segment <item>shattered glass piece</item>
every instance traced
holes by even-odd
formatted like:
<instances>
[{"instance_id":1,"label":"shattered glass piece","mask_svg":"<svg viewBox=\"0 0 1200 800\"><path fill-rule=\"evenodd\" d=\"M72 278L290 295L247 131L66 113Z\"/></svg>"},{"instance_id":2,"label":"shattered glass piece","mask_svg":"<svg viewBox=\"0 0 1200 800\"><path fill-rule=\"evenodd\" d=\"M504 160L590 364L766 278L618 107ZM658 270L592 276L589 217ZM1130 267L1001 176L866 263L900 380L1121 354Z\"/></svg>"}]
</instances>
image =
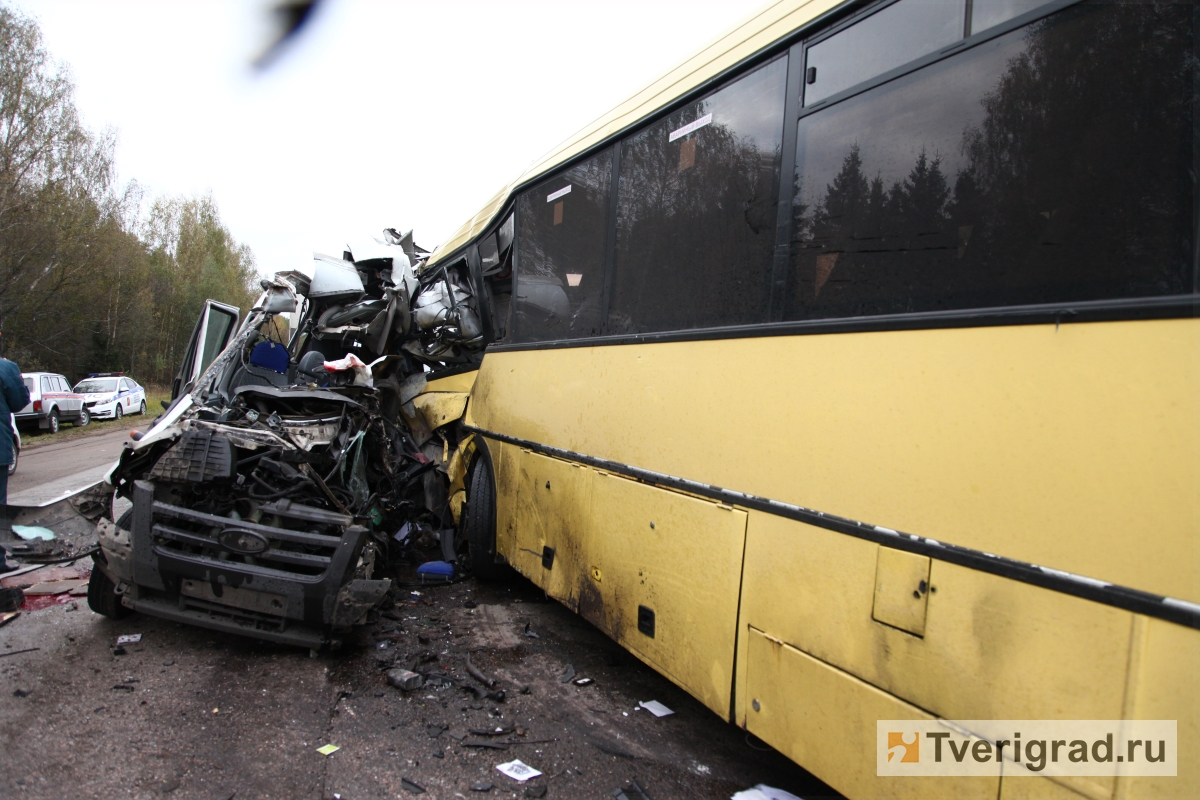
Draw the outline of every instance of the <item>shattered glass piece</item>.
<instances>
[{"instance_id":1,"label":"shattered glass piece","mask_svg":"<svg viewBox=\"0 0 1200 800\"><path fill-rule=\"evenodd\" d=\"M50 529L36 526L11 525L12 529L15 534L22 539L28 541L42 540L49 541L55 539L55 534Z\"/></svg>"}]
</instances>

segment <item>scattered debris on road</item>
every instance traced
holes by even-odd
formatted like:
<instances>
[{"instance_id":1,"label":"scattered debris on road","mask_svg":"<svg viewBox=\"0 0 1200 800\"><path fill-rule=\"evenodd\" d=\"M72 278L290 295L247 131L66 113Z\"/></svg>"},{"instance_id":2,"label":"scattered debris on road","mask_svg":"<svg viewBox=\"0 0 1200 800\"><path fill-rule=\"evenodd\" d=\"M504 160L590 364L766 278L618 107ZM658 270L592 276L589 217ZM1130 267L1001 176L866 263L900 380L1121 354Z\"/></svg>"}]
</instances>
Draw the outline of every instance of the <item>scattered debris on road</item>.
<instances>
[{"instance_id":1,"label":"scattered debris on road","mask_svg":"<svg viewBox=\"0 0 1200 800\"><path fill-rule=\"evenodd\" d=\"M624 786L614 790L613 797L617 800L650 800L648 793L635 780Z\"/></svg>"},{"instance_id":2,"label":"scattered debris on road","mask_svg":"<svg viewBox=\"0 0 1200 800\"><path fill-rule=\"evenodd\" d=\"M401 690L408 691L421 688L424 683L424 679L421 674L405 669L393 669L388 671L387 678L389 684Z\"/></svg>"},{"instance_id":3,"label":"scattered debris on road","mask_svg":"<svg viewBox=\"0 0 1200 800\"><path fill-rule=\"evenodd\" d=\"M652 700L650 701L643 701L639 702L639 707L643 708L649 711L657 717L663 717L674 714L674 711L657 701Z\"/></svg>"},{"instance_id":4,"label":"scattered debris on road","mask_svg":"<svg viewBox=\"0 0 1200 800\"><path fill-rule=\"evenodd\" d=\"M732 796L730 800L801 800L803 799L789 792L762 784L759 784L753 788L741 791Z\"/></svg>"},{"instance_id":5,"label":"scattered debris on road","mask_svg":"<svg viewBox=\"0 0 1200 800\"><path fill-rule=\"evenodd\" d=\"M496 765L496 769L511 778L520 782L524 782L542 775L542 772L531 767L518 760L512 761Z\"/></svg>"},{"instance_id":6,"label":"scattered debris on road","mask_svg":"<svg viewBox=\"0 0 1200 800\"><path fill-rule=\"evenodd\" d=\"M51 541L56 538L54 532L47 528L38 526L11 525L14 534L23 540L28 541Z\"/></svg>"},{"instance_id":7,"label":"scattered debris on road","mask_svg":"<svg viewBox=\"0 0 1200 800\"><path fill-rule=\"evenodd\" d=\"M91 571L87 561L82 561L76 566L53 566L27 565L4 575L0 580L0 586L6 591L11 590L24 592L20 607L21 611L34 611L54 605L71 603L71 598L86 595Z\"/></svg>"},{"instance_id":8,"label":"scattered debris on road","mask_svg":"<svg viewBox=\"0 0 1200 800\"><path fill-rule=\"evenodd\" d=\"M0 653L0 657L4 657L16 655L24 653L39 651L42 648L36 647L32 647Z\"/></svg>"}]
</instances>

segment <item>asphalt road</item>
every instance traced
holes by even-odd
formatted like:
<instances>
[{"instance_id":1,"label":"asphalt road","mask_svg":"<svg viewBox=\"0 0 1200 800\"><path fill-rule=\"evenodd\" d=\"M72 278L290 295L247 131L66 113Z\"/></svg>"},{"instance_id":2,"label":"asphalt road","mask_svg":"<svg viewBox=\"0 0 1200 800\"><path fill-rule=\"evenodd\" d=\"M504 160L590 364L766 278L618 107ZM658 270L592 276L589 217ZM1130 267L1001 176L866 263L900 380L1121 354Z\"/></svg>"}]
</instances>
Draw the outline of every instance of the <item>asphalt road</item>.
<instances>
[{"instance_id":1,"label":"asphalt road","mask_svg":"<svg viewBox=\"0 0 1200 800\"><path fill-rule=\"evenodd\" d=\"M26 613L0 629L0 798L151 798L360 800L411 797L419 786L430 800L481 797L612 798L614 790L635 779L654 800L722 800L761 781L809 799L831 795L829 787L719 717L527 582L519 579L505 584L466 583L425 589L414 599L406 590L339 653L311 654L139 616L116 622L90 613L84 600ZM426 671L451 678L451 686L403 692L386 684L386 666L424 660ZM464 667L468 651L476 667L495 679L505 698L488 700ZM523 785L498 772L495 766L517 758L544 774ZM638 708L638 701L654 699L676 712L660 719ZM567 665L594 682L582 687L559 681ZM141 632L141 641L114 655L116 636ZM341 748L326 757L316 750L327 743ZM471 791L474 784L492 784L487 794Z\"/></svg>"},{"instance_id":2,"label":"asphalt road","mask_svg":"<svg viewBox=\"0 0 1200 800\"><path fill-rule=\"evenodd\" d=\"M17 471L9 478L8 495L10 505L37 506L75 491L99 481L119 456L125 442L129 440L130 425L81 437L72 437L26 447L21 451Z\"/></svg>"},{"instance_id":3,"label":"asphalt road","mask_svg":"<svg viewBox=\"0 0 1200 800\"><path fill-rule=\"evenodd\" d=\"M276 798L321 800L408 797L416 784L428 798L535 797L526 788L546 786L545 798L612 798L614 790L636 780L654 800L721 800L761 782L810 798L832 796L831 789L746 733L725 722L568 610L519 577L511 582L424 587L417 596L395 588L385 608L338 653L318 655L135 615L118 623L91 613L84 599L22 614L0 629L0 800L11 798ZM10 498L59 495L99 479L119 454L129 430L118 430L29 448L10 484ZM419 663L423 670L450 678L453 685L404 693L386 684L386 667ZM517 758L545 774L522 785L498 772L494 766ZM497 680L504 699L488 699L464 667L468 651L475 665ZM642 700L660 700L676 713L660 719L637 707ZM117 635L141 632L142 642L115 653ZM593 682L583 687L559 681L567 666ZM325 743L341 748L327 757L316 751ZM470 786L491 783L491 792L476 794ZM494 738L470 731L507 730ZM392 576L403 582L413 577L400 570Z\"/></svg>"}]
</instances>

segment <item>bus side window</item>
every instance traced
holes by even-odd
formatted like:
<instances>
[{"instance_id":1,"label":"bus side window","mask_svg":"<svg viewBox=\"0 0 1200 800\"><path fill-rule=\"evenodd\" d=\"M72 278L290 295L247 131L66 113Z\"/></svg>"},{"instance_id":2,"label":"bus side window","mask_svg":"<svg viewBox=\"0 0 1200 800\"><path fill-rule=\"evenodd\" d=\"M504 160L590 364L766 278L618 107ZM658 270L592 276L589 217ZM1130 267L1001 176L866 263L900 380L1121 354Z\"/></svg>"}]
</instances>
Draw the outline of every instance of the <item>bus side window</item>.
<instances>
[{"instance_id":1,"label":"bus side window","mask_svg":"<svg viewBox=\"0 0 1200 800\"><path fill-rule=\"evenodd\" d=\"M1184 294L1192 291L1192 118L1190 108L1195 76L1192 8L1186 4L1080 3L798 118L793 208L793 268L784 319L849 317ZM976 3L976 13L996 11L993 18L1021 9L1014 4ZM1084 59L1095 41L1107 43ZM836 35L809 50L835 44Z\"/></svg>"},{"instance_id":2,"label":"bus side window","mask_svg":"<svg viewBox=\"0 0 1200 800\"><path fill-rule=\"evenodd\" d=\"M500 260L499 251L497 246L495 233L484 238L478 245L482 275L485 277L490 277L500 272L502 267Z\"/></svg>"},{"instance_id":3,"label":"bus side window","mask_svg":"<svg viewBox=\"0 0 1200 800\"><path fill-rule=\"evenodd\" d=\"M775 240L776 190L781 155L787 62L786 55L763 66L701 100L688 105L622 142L617 208L614 287L607 332L614 334L678 330L768 322L770 277Z\"/></svg>"},{"instance_id":4,"label":"bus side window","mask_svg":"<svg viewBox=\"0 0 1200 800\"><path fill-rule=\"evenodd\" d=\"M601 333L605 250L612 166L612 152L605 152L522 194L518 201L518 225L516 295L514 302L516 336L521 343L592 336Z\"/></svg>"},{"instance_id":5,"label":"bus side window","mask_svg":"<svg viewBox=\"0 0 1200 800\"><path fill-rule=\"evenodd\" d=\"M971 0L971 8L970 33L973 34L985 30L1014 18L1033 9L1046 4L1046 0Z\"/></svg>"},{"instance_id":6,"label":"bus side window","mask_svg":"<svg viewBox=\"0 0 1200 800\"><path fill-rule=\"evenodd\" d=\"M947 46L963 37L965 4L960 2L956 8L945 2L927 2L923 0L901 0L809 47L807 51L804 96L805 106L810 106L856 84Z\"/></svg>"},{"instance_id":7,"label":"bus side window","mask_svg":"<svg viewBox=\"0 0 1200 800\"><path fill-rule=\"evenodd\" d=\"M486 307L490 317L493 341L503 341L507 334L512 285L511 260L511 234L508 238L507 246L502 249L497 242L497 232L487 236L478 243L480 270L487 299ZM511 231L512 214L501 227L508 226Z\"/></svg>"}]
</instances>

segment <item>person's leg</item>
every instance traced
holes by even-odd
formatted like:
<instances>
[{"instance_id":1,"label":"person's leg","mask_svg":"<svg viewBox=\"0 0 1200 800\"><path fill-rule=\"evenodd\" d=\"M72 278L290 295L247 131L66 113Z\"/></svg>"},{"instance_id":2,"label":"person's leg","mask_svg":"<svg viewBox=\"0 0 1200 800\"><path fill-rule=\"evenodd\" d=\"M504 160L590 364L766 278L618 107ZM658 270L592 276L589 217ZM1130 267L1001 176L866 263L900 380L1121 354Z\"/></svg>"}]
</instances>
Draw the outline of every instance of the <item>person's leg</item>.
<instances>
[{"instance_id":1,"label":"person's leg","mask_svg":"<svg viewBox=\"0 0 1200 800\"><path fill-rule=\"evenodd\" d=\"M8 465L0 465L0 545L9 544L15 537L12 530L7 501ZM4 547L0 546L0 572L10 571L10 567L6 562Z\"/></svg>"},{"instance_id":2,"label":"person's leg","mask_svg":"<svg viewBox=\"0 0 1200 800\"><path fill-rule=\"evenodd\" d=\"M8 470L8 465L0 465L0 541L10 540L14 538L11 525L11 521L7 504Z\"/></svg>"}]
</instances>

